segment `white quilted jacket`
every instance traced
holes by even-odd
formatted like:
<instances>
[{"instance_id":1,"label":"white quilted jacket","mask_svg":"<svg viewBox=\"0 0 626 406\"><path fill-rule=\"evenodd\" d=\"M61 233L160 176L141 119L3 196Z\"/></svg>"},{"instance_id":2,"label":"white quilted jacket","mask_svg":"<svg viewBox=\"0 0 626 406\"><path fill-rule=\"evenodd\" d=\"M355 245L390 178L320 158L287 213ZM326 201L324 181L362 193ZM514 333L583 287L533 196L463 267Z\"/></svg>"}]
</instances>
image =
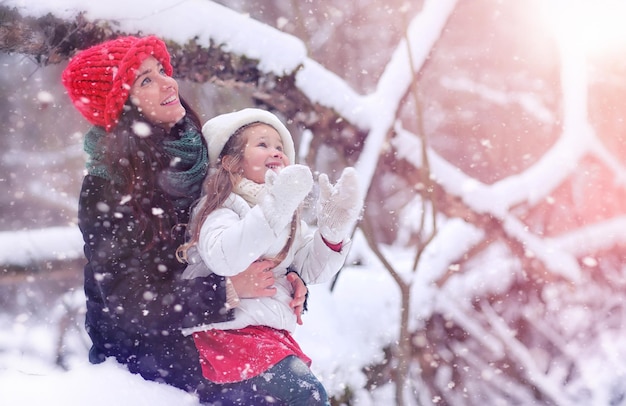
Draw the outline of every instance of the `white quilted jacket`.
<instances>
[{"instance_id":1,"label":"white quilted jacket","mask_svg":"<svg viewBox=\"0 0 626 406\"><path fill-rule=\"evenodd\" d=\"M311 228L302 220L296 231L296 236L286 257L274 270L277 292L275 296L250 299L242 299L235 311L235 319L231 321L198 326L182 330L185 335L210 329L237 329L252 325L264 325L293 332L296 326L296 317L289 305L291 298L291 284L285 279L288 266L297 271L306 284L314 284L328 281L338 272L345 262L350 243L345 241L340 252L333 251L324 243L318 231ZM285 245L290 231L290 224L278 233L274 232L268 223L260 207L256 206L251 208L245 200L236 194L232 193L222 207L209 215L202 227L198 247L199 254L212 272L224 276L233 276L245 270L252 263L258 259L275 257ZM201 268L191 267L183 274L187 279L206 275L198 273Z\"/></svg>"}]
</instances>

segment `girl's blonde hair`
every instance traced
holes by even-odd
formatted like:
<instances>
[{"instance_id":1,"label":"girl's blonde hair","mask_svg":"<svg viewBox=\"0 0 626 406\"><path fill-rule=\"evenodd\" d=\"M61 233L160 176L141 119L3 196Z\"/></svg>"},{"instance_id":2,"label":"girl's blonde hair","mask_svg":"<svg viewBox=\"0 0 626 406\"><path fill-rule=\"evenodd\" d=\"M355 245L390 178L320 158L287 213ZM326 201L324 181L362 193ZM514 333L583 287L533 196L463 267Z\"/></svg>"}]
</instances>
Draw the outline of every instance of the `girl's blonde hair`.
<instances>
[{"instance_id":1,"label":"girl's blonde hair","mask_svg":"<svg viewBox=\"0 0 626 406\"><path fill-rule=\"evenodd\" d=\"M217 167L210 170L212 171L205 179L202 186L202 196L192 207L189 223L187 226L188 241L177 249L176 256L180 262L187 262L187 251L198 242L200 233L201 226L209 215L215 210L221 207L232 192L235 184L240 180L243 169L243 159L247 138L242 134L246 129L258 123L249 123L235 131L226 143L219 156ZM228 155L229 156L228 167L225 166L223 158Z\"/></svg>"}]
</instances>

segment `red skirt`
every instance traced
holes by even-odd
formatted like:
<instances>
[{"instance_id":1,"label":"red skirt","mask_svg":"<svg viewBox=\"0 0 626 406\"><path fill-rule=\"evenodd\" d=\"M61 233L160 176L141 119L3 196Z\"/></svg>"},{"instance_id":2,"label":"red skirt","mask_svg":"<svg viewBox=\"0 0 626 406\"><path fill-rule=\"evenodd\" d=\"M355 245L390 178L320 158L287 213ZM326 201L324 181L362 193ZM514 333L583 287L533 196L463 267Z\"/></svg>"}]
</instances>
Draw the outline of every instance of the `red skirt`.
<instances>
[{"instance_id":1,"label":"red skirt","mask_svg":"<svg viewBox=\"0 0 626 406\"><path fill-rule=\"evenodd\" d=\"M310 366L312 360L306 356L288 331L280 330L265 326L249 326L242 329L234 330L210 330L199 332L193 334L196 347L200 355L200 362L204 377L209 380L216 383L230 383L239 382L257 376L290 355L295 355Z\"/></svg>"}]
</instances>

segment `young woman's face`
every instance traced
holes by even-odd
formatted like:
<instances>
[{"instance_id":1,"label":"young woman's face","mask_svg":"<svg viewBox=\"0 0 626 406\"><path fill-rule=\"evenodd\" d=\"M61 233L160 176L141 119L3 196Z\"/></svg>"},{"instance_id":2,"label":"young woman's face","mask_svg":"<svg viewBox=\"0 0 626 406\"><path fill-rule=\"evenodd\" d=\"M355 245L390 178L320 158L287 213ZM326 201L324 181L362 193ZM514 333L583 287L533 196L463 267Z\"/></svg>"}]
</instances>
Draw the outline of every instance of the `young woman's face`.
<instances>
[{"instance_id":1,"label":"young woman's face","mask_svg":"<svg viewBox=\"0 0 626 406\"><path fill-rule=\"evenodd\" d=\"M244 151L243 162L243 176L248 179L260 184L265 183L265 174L267 170L272 170L278 172L290 163L287 157L284 153L282 140L279 134L272 126L265 124L257 124L245 129L242 134L247 140Z\"/></svg>"},{"instance_id":2,"label":"young woman's face","mask_svg":"<svg viewBox=\"0 0 626 406\"><path fill-rule=\"evenodd\" d=\"M166 74L162 65L156 58L150 56L144 60L136 72L136 77L130 89L130 101L141 111L144 116L154 124L166 128L170 128L185 116L185 110L180 101L178 91L178 85L176 80Z\"/></svg>"}]
</instances>

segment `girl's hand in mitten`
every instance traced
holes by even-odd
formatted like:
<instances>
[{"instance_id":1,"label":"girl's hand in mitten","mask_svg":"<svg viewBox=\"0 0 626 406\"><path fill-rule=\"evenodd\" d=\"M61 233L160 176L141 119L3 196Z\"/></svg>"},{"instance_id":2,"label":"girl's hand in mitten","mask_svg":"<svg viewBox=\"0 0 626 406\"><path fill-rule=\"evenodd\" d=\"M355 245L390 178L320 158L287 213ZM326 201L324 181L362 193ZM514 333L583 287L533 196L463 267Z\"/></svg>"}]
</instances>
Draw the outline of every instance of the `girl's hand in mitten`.
<instances>
[{"instance_id":1,"label":"girl's hand in mitten","mask_svg":"<svg viewBox=\"0 0 626 406\"><path fill-rule=\"evenodd\" d=\"M278 232L289 224L297 207L301 204L312 188L313 182L311 171L308 167L296 164L285 167L277 175L274 171L268 170L265 175L266 193L259 205L272 229Z\"/></svg>"},{"instance_id":2,"label":"girl's hand in mitten","mask_svg":"<svg viewBox=\"0 0 626 406\"><path fill-rule=\"evenodd\" d=\"M335 185L331 185L326 174L319 175L319 183L320 193L317 208L318 227L321 234L329 243L336 244L342 242L352 230L357 220L363 205L356 170L351 167L346 167Z\"/></svg>"}]
</instances>

